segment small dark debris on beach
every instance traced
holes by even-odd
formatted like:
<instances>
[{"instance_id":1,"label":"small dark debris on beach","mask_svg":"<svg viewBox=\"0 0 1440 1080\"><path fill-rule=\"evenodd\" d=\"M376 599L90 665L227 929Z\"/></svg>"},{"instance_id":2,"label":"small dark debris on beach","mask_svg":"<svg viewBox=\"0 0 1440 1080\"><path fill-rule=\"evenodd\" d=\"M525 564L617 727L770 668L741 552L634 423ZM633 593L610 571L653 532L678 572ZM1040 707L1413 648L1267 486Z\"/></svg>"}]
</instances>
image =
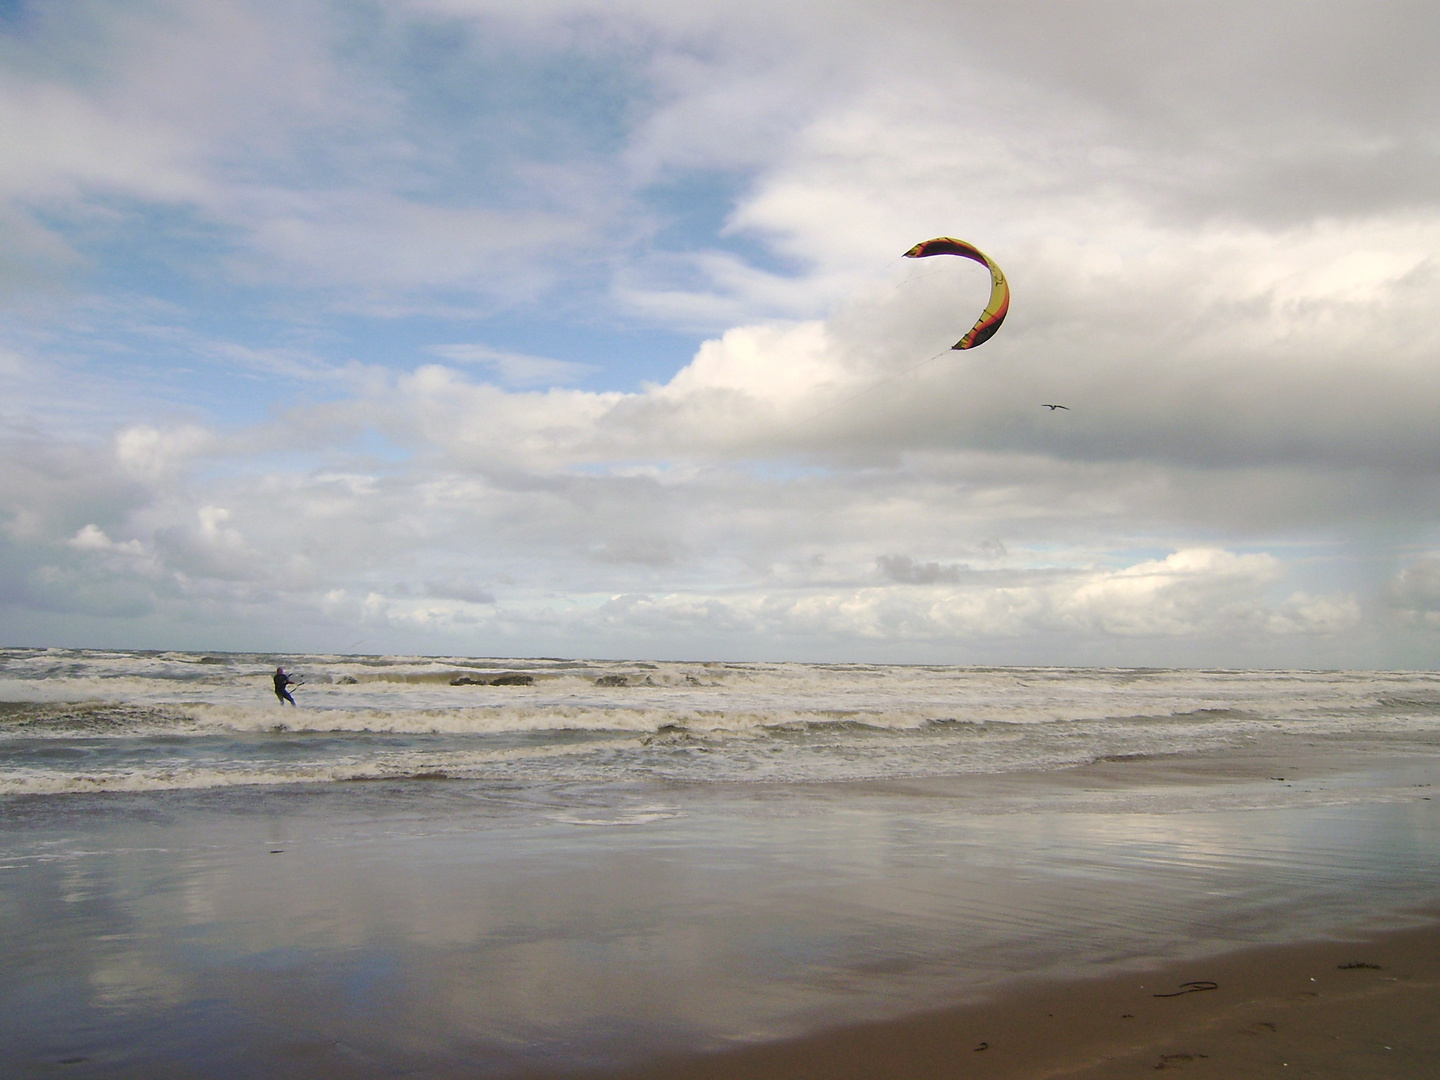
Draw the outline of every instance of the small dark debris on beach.
<instances>
[{"instance_id":1,"label":"small dark debris on beach","mask_svg":"<svg viewBox=\"0 0 1440 1080\"><path fill-rule=\"evenodd\" d=\"M1157 993L1152 996L1159 998L1177 997L1185 994L1218 989L1218 983L1208 980L1195 980L1180 984L1182 989L1169 993Z\"/></svg>"},{"instance_id":2,"label":"small dark debris on beach","mask_svg":"<svg viewBox=\"0 0 1440 1080\"><path fill-rule=\"evenodd\" d=\"M1365 962L1352 961L1352 962L1337 965L1337 969L1342 970L1355 970L1359 969L1378 970L1383 970L1381 965Z\"/></svg>"},{"instance_id":3,"label":"small dark debris on beach","mask_svg":"<svg viewBox=\"0 0 1440 1080\"><path fill-rule=\"evenodd\" d=\"M989 1046L988 1042L983 1041L973 1048L973 1052L981 1052L987 1050Z\"/></svg>"},{"instance_id":4,"label":"small dark debris on beach","mask_svg":"<svg viewBox=\"0 0 1440 1080\"><path fill-rule=\"evenodd\" d=\"M268 853L275 854L283 853L285 849L271 849Z\"/></svg>"},{"instance_id":5,"label":"small dark debris on beach","mask_svg":"<svg viewBox=\"0 0 1440 1080\"><path fill-rule=\"evenodd\" d=\"M1192 1054L1184 1053L1162 1055L1154 1067L1156 1069L1162 1069L1175 1067L1179 1064L1193 1061L1199 1059L1205 1059L1208 1055L1201 1053Z\"/></svg>"}]
</instances>

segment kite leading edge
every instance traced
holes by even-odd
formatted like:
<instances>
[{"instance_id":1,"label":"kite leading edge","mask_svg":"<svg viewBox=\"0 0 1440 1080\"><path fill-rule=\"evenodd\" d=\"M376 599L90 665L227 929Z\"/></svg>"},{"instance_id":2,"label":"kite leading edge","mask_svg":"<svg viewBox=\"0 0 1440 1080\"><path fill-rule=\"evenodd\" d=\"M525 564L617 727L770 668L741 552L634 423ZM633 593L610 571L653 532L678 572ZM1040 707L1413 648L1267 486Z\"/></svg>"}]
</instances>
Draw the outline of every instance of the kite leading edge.
<instances>
[{"instance_id":1,"label":"kite leading edge","mask_svg":"<svg viewBox=\"0 0 1440 1080\"><path fill-rule=\"evenodd\" d=\"M949 237L941 237L922 242L905 253L905 258L921 258L935 255L948 254L960 256L982 264L990 271L992 278L992 291L988 304L971 330L951 348L959 350L968 349L984 343L999 329L1007 314L1010 300L1009 287L1002 271L988 256L967 242Z\"/></svg>"}]
</instances>

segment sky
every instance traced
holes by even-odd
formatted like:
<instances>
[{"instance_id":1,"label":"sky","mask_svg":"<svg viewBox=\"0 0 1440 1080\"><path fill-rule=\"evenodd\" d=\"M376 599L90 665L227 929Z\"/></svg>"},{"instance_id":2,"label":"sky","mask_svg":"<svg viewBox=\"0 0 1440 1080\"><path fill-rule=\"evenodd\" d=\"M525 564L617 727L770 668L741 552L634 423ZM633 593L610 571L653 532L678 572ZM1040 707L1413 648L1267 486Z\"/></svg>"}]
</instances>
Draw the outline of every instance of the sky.
<instances>
[{"instance_id":1,"label":"sky","mask_svg":"<svg viewBox=\"0 0 1440 1080\"><path fill-rule=\"evenodd\" d=\"M1440 656L1440 7L1427 2L731 0L102 0L7 0L0 21L0 645L910 663L1431 669ZM1001 264L1014 292L1004 328L976 350L950 351L988 298L988 274L963 258L901 259L913 243L939 235L965 238Z\"/></svg>"}]
</instances>

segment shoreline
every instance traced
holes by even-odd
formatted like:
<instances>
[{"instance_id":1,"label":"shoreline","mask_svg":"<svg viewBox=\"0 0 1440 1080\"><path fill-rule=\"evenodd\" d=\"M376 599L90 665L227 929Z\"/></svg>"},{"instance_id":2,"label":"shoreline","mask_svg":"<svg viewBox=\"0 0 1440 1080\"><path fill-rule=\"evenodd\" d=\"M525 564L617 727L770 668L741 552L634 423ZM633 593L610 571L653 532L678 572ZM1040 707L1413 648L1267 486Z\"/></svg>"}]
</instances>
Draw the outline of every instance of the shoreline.
<instances>
[{"instance_id":1,"label":"shoreline","mask_svg":"<svg viewBox=\"0 0 1440 1080\"><path fill-rule=\"evenodd\" d=\"M1182 1068L1197 1076L1433 1076L1440 1004L1440 763L1433 746L1361 732L1341 739L1265 737L1221 753L1119 754L1060 770L845 781L689 783L664 777L595 783L521 776L508 783L398 779L375 783L112 792L5 800L0 899L13 916L0 933L13 979L0 992L0 1038L21 1076L257 1075L355 1080L394 1076L641 1080L955 1078L1111 1080ZM1201 979L1217 988L1155 998Z\"/></svg>"},{"instance_id":2,"label":"shoreline","mask_svg":"<svg viewBox=\"0 0 1440 1080\"><path fill-rule=\"evenodd\" d=\"M1177 1069L1197 1078L1303 1077L1429 1080L1440 1057L1440 907L1406 915L1420 924L1386 931L1360 928L1342 936L1241 949L1205 958L1165 962L1143 970L1071 980L1021 983L982 1002L835 1028L797 1038L694 1055L668 1056L627 1069L526 1075L581 1080L920 1080L975 1077L993 1080L1118 1080Z\"/></svg>"}]
</instances>

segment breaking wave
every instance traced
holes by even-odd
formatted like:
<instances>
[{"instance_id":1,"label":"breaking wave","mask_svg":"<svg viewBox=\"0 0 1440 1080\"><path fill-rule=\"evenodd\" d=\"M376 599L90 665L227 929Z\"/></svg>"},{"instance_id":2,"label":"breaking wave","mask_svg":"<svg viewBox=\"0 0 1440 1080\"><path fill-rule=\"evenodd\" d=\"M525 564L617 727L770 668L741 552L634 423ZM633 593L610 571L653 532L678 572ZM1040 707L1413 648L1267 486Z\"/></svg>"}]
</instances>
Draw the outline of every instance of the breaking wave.
<instances>
[{"instance_id":1,"label":"breaking wave","mask_svg":"<svg viewBox=\"0 0 1440 1080\"><path fill-rule=\"evenodd\" d=\"M1264 672L529 660L411 657L271 656L71 650L0 650L0 795L373 781L661 779L706 782L857 779L1004 772L1235 748L1274 733L1421 739L1440 732L1440 678L1433 673ZM269 680L277 661L300 675L299 708L278 705Z\"/></svg>"}]
</instances>

